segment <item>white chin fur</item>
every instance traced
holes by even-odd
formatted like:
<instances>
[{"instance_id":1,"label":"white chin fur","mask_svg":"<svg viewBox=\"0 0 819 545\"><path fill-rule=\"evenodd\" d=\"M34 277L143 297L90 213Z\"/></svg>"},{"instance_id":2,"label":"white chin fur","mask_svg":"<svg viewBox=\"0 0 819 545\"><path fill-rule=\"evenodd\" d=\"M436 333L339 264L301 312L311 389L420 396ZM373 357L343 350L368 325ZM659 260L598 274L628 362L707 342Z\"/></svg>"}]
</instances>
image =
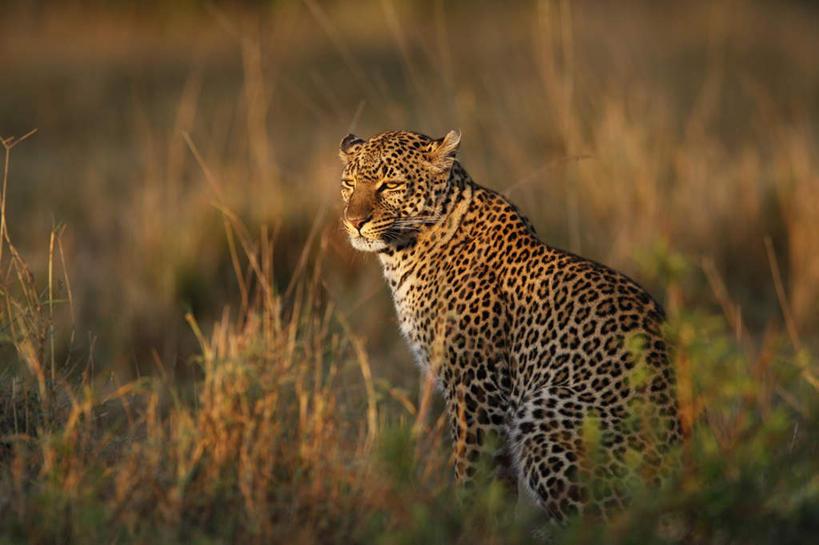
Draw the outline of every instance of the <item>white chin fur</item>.
<instances>
[{"instance_id":1,"label":"white chin fur","mask_svg":"<svg viewBox=\"0 0 819 545\"><path fill-rule=\"evenodd\" d=\"M374 252L382 250L386 248L387 244L380 240L375 240L356 235L354 236L350 236L350 241L353 247L359 251Z\"/></svg>"}]
</instances>

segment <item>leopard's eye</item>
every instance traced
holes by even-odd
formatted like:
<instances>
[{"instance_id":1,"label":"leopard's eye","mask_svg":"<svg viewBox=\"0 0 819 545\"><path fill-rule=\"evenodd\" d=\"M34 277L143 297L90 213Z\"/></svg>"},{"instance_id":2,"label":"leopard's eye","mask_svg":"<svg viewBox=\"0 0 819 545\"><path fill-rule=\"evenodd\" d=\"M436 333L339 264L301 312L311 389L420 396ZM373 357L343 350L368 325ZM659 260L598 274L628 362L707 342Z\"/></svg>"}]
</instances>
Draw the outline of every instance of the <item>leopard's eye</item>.
<instances>
[{"instance_id":1,"label":"leopard's eye","mask_svg":"<svg viewBox=\"0 0 819 545\"><path fill-rule=\"evenodd\" d=\"M399 188L403 185L403 182L397 181L387 181L389 182L385 182L381 185L379 189L384 190L390 191L395 190Z\"/></svg>"},{"instance_id":2,"label":"leopard's eye","mask_svg":"<svg viewBox=\"0 0 819 545\"><path fill-rule=\"evenodd\" d=\"M356 186L354 180L347 178L341 180L343 188L352 189Z\"/></svg>"}]
</instances>

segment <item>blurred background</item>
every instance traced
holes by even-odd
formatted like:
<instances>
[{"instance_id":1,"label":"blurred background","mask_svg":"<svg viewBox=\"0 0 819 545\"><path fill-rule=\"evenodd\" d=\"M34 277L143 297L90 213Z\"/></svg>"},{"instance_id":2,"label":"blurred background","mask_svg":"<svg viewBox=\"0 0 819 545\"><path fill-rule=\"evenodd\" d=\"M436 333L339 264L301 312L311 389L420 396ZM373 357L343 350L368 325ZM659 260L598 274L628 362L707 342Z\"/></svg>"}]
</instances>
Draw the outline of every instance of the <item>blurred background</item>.
<instances>
[{"instance_id":1,"label":"blurred background","mask_svg":"<svg viewBox=\"0 0 819 545\"><path fill-rule=\"evenodd\" d=\"M55 288L73 304L60 306L58 319L71 323L58 342L80 366L93 359L96 373L132 377L153 373L159 364L184 378L198 346L184 315L190 310L206 328L225 311L236 313L241 301L222 210L229 210L254 238L273 240L276 287L285 292L294 274L317 270L327 297L367 343L376 376L409 384L417 379L409 354L396 331L393 308L374 257L353 252L340 229L338 140L349 131L364 137L389 129L408 128L436 137L455 127L463 132L460 159L477 182L507 194L530 217L543 240L623 270L641 282L667 307L693 306L724 313L738 337L753 345L787 313L791 337L815 344L819 312L819 9L811 2L608 2L391 0L228 2L3 2L0 21L0 137L37 133L11 151L6 208L9 235L37 279L47 275L51 232L61 234Z\"/></svg>"},{"instance_id":2,"label":"blurred background","mask_svg":"<svg viewBox=\"0 0 819 545\"><path fill-rule=\"evenodd\" d=\"M529 216L543 240L622 270L643 284L667 309L681 420L688 437L674 452L682 462L666 486L634 489L632 506L609 521L588 514L555 531L553 543L807 543L819 533L819 76L819 6L812 1L673 1L293 0L242 2L91 0L77 2L0 0L0 257L0 543L386 543L531 543L539 521L525 517L496 481L466 494L453 483L446 419L431 383L423 384L397 329L394 311L375 256L353 252L341 228L339 140L349 131L365 137L390 129L411 129L436 137L461 129L460 159L476 181L507 195ZM599 444L584 424L584 442L592 454ZM628 452L629 468L639 472L641 452Z\"/></svg>"}]
</instances>

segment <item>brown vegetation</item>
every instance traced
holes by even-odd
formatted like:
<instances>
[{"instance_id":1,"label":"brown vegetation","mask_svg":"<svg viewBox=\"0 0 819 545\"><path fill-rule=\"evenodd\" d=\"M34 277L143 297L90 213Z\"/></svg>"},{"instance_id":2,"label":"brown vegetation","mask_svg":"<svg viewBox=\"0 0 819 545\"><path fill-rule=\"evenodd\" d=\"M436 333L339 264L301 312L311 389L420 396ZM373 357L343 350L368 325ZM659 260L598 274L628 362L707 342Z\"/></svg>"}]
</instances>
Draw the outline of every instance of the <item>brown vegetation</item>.
<instances>
[{"instance_id":1,"label":"brown vegetation","mask_svg":"<svg viewBox=\"0 0 819 545\"><path fill-rule=\"evenodd\" d=\"M819 322L819 35L815 31L819 13L808 3L441 2L327 2L308 0L226 8L86 4L82 7L11 5L0 16L0 134L5 142L0 263L0 535L11 542L267 542L450 542L455 539L503 543L527 540L527 521L510 521L502 492L491 487L473 503L453 501L443 428L397 331L377 264L350 249L339 227L337 141L351 129L364 136L390 128L412 128L435 136L457 127L463 132L461 156L474 178L519 202L545 240L627 271L663 301L671 316L684 414L693 434L679 482L606 526L578 525L560 535L568 541L703 541L721 532L732 542L797 541L819 524L815 335ZM16 139L35 127L40 131L10 150Z\"/></svg>"}]
</instances>

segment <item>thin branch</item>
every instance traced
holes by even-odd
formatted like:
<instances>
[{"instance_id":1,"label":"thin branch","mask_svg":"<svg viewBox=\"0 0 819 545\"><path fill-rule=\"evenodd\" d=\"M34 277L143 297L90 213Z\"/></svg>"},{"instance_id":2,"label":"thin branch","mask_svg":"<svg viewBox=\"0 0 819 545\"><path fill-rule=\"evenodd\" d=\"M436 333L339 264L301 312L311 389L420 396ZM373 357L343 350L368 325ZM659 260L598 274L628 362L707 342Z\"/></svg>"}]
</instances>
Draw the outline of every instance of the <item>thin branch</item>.
<instances>
[{"instance_id":1,"label":"thin branch","mask_svg":"<svg viewBox=\"0 0 819 545\"><path fill-rule=\"evenodd\" d=\"M778 262L775 253L771 237L767 235L764 238L764 242L777 296L780 307L790 339L795 348L799 351L801 344L797 329L790 310L790 306L786 295Z\"/></svg>"}]
</instances>

